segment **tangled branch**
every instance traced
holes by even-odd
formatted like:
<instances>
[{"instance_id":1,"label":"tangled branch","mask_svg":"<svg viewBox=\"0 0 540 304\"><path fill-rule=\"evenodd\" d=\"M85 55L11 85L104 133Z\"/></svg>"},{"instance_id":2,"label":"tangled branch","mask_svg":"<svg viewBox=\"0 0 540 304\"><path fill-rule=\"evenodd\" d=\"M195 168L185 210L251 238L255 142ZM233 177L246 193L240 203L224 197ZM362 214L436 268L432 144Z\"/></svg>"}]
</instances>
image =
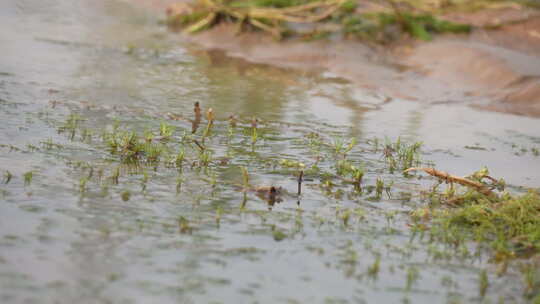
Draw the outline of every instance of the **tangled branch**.
<instances>
[{"instance_id":1,"label":"tangled branch","mask_svg":"<svg viewBox=\"0 0 540 304\"><path fill-rule=\"evenodd\" d=\"M430 175L451 183L455 183L471 188L488 197L492 198L496 198L498 197L489 187L484 184L467 178L455 176L443 171L441 171L431 168L416 168L407 168L404 172L408 173L414 171L422 171ZM494 178L488 177L492 180Z\"/></svg>"},{"instance_id":2,"label":"tangled branch","mask_svg":"<svg viewBox=\"0 0 540 304\"><path fill-rule=\"evenodd\" d=\"M176 12L172 9L168 12L172 16L192 15L196 14L202 16L196 20L189 23L185 29L186 33L195 33L211 26L217 22L220 17L231 18L240 23L240 25L245 23L269 33L280 40L284 30L281 26L282 22L305 23L315 23L323 20L329 17L340 8L346 0L322 0L300 5L284 7L284 8L245 6L238 7L222 3L216 0L199 0L196 5L192 6L182 5L180 10Z\"/></svg>"}]
</instances>

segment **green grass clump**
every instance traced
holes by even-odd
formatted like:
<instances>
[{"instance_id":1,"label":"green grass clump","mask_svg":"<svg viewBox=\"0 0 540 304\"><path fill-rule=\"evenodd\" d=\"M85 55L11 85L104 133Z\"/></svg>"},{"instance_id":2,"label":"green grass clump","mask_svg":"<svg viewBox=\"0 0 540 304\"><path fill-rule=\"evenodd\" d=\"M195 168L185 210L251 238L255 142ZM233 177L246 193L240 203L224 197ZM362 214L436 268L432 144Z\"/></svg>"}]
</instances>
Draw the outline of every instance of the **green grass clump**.
<instances>
[{"instance_id":1,"label":"green grass clump","mask_svg":"<svg viewBox=\"0 0 540 304\"><path fill-rule=\"evenodd\" d=\"M487 243L502 256L516 256L521 253L536 252L540 251L540 196L538 192L531 191L523 195L515 197L506 197L497 202L481 196L470 196L471 200L464 200L459 207L432 210L432 218L439 234L448 240L456 241L456 235L462 235L464 239L471 239L478 242Z\"/></svg>"},{"instance_id":2,"label":"green grass clump","mask_svg":"<svg viewBox=\"0 0 540 304\"><path fill-rule=\"evenodd\" d=\"M24 176L24 182L25 186L30 185L32 181L33 177L33 172L31 171L27 171L29 172L24 173L23 178Z\"/></svg>"},{"instance_id":3,"label":"green grass clump","mask_svg":"<svg viewBox=\"0 0 540 304\"><path fill-rule=\"evenodd\" d=\"M377 16L382 27L393 24L401 24L403 30L409 33L413 37L422 40L428 41L432 39L432 34L443 33L469 33L472 29L470 25L466 24L461 24L439 19L432 15L428 14L420 14L420 15L409 13L403 13L399 15L395 14L381 13Z\"/></svg>"},{"instance_id":4,"label":"green grass clump","mask_svg":"<svg viewBox=\"0 0 540 304\"><path fill-rule=\"evenodd\" d=\"M129 131L117 131L110 133L104 133L103 138L111 154L120 156L123 163L130 164L136 164L140 162L157 163L166 150L166 146L160 142L157 142L152 139L151 134L146 134L145 137L137 135L135 132ZM160 127L160 134L167 138L172 135L172 128L162 124Z\"/></svg>"},{"instance_id":5,"label":"green grass clump","mask_svg":"<svg viewBox=\"0 0 540 304\"><path fill-rule=\"evenodd\" d=\"M8 184L11 180L13 176L11 172L6 170L4 174L4 184Z\"/></svg>"},{"instance_id":6,"label":"green grass clump","mask_svg":"<svg viewBox=\"0 0 540 304\"><path fill-rule=\"evenodd\" d=\"M340 10L344 13L346 14L350 14L354 13L358 5L358 3L354 0L348 0L341 4Z\"/></svg>"}]
</instances>

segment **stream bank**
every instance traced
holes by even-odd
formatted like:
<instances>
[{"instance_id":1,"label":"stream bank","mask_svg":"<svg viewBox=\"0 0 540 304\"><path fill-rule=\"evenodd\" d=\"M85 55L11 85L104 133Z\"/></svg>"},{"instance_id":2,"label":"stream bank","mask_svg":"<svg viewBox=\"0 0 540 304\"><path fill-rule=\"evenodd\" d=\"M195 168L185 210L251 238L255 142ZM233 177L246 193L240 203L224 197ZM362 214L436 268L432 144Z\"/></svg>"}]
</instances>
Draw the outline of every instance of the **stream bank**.
<instances>
[{"instance_id":1,"label":"stream bank","mask_svg":"<svg viewBox=\"0 0 540 304\"><path fill-rule=\"evenodd\" d=\"M183 36L188 42L197 44L207 49L223 50L227 55L254 62L301 69L326 71L338 77L343 77L363 88L373 89L391 99L402 98L429 103L464 103L483 109L536 117L540 116L540 10L514 4L476 11L447 13L443 18L450 21L470 24L474 27L471 34L455 34L437 35L433 41L423 42L412 39L401 39L386 46L343 38L309 41L293 39L278 42L267 34L259 32L238 32L237 25L224 23L196 34ZM164 14L165 8L177 1L157 1L149 5L157 12Z\"/></svg>"}]
</instances>

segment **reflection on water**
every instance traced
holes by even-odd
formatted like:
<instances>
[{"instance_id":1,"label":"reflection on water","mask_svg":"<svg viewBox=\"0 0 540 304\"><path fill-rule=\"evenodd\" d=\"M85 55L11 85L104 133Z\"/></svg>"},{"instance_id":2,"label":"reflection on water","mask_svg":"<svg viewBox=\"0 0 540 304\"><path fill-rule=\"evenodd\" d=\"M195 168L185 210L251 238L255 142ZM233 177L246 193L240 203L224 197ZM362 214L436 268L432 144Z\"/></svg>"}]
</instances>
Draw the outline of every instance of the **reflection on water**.
<instances>
[{"instance_id":1,"label":"reflection on water","mask_svg":"<svg viewBox=\"0 0 540 304\"><path fill-rule=\"evenodd\" d=\"M494 176L501 176L514 185L537 186L540 175L540 159L532 150L540 144L538 119L475 111L465 106L391 100L330 75L311 73L254 64L225 56L222 52L201 50L158 26L155 18L120 1L106 0L89 2L25 0L0 2L0 120L0 172L14 175L0 186L0 302L214 302L394 302L408 298L414 302L477 301L476 285L461 282L476 282L478 269L486 266L487 260L451 258L437 261L434 257L444 254L444 245L412 243L406 217L411 205L394 198L374 203L341 191L342 185L328 185L335 188L331 196L322 195L315 178L281 172L268 161L284 158L316 163L316 151L304 148L302 141L312 131L334 138L353 137L363 143L374 137L425 142L426 156L440 168L461 176L487 165ZM200 114L212 107L216 117L215 133L235 136L210 138L208 143L216 146L213 157L231 165L215 171L216 176L188 167L184 173L162 168L131 171L117 164L97 140L102 132L119 126L140 131L156 130L164 120L180 131L197 135L205 130L205 118ZM367 148L352 155L371 172L365 182L374 183L375 176L390 179L389 174L379 172L381 159L369 155ZM520 301L519 278L511 276L491 279L501 295ZM245 191L224 184L207 187L212 179L240 184L239 165L250 169L250 183L258 188ZM89 135L83 139L80 129L72 139L56 131L75 113ZM420 275L412 290L405 290L407 272L422 264ZM249 132L255 127L260 133L257 150L251 148ZM93 179L110 181L117 169L121 174L117 183L91 184ZM382 261L378 275L370 275L378 258ZM33 181L25 186L23 174L33 172Z\"/></svg>"}]
</instances>

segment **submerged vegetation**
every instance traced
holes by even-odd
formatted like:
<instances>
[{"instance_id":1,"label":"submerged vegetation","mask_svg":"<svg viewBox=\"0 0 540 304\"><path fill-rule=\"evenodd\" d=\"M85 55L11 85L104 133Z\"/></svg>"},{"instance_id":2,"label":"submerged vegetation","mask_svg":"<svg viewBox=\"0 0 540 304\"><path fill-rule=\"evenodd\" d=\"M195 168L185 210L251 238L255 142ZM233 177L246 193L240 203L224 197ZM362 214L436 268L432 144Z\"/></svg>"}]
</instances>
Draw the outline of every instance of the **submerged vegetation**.
<instances>
[{"instance_id":1,"label":"submerged vegetation","mask_svg":"<svg viewBox=\"0 0 540 304\"><path fill-rule=\"evenodd\" d=\"M375 211L367 209L382 203L392 203L412 209L405 220L414 236L420 236L421 241L428 239L427 252L434 260L455 255L473 258L471 243L477 252L487 253L505 272L507 265L522 257L537 256L540 251L540 196L538 192L514 193L507 191L504 180L491 177L486 167L463 178L435 169L431 163L423 161L422 142L408 142L398 137L394 140L374 138L363 141L344 133L328 133L298 124L293 126L294 130L284 141L275 127L283 124L252 117L225 116L208 109L203 119L201 105L196 103L192 114L159 114L159 123L143 126L115 121L101 130L90 130L88 122L75 113L69 116L56 130L70 142L90 143L98 156L93 160L71 162L78 180L74 187L80 199L103 196L109 196L127 205L136 204L140 197L148 198L153 179L159 174L167 177L162 181L182 203L187 195L199 209L203 199L212 200L207 217L176 213L172 226L180 235L195 235L204 227L210 225L222 230L232 214L249 214L261 219L264 233L273 241L286 243L303 234L306 225L302 200L315 194L327 199L328 214L312 214L313 225L351 232L361 230L369 221L378 221L369 216ZM374 257L364 262L361 272L355 277L377 280L388 267L379 249L371 249ZM381 208L379 215L386 234L399 234L397 223L403 223L403 211ZM535 299L540 293L539 274L523 266L522 274L525 297ZM421 268L413 264L402 267L404 278L403 291L412 293L422 279ZM487 297L492 282L486 270L480 270L477 276L479 297ZM351 273L355 271L351 266L360 263L360 255L349 246L345 251L343 262ZM50 153L62 151L65 147L49 138L39 148L26 148L34 153L41 150ZM275 152L272 146L277 142L293 145L300 152L294 156ZM428 173L436 184L422 192L410 185L426 182L419 172ZM237 205L221 203L221 193L240 193L241 199ZM296 215L279 214L288 201L294 202ZM17 180L10 171L4 170L3 183L10 187ZM270 221L262 209L272 210L277 207L280 220ZM411 243L402 248L387 244L405 257L415 246ZM24 186L29 186L35 174L31 170L23 175ZM448 244L447 249L440 249L437 244ZM353 204L340 204L345 198ZM250 203L253 198L260 204Z\"/></svg>"},{"instance_id":2,"label":"submerged vegetation","mask_svg":"<svg viewBox=\"0 0 540 304\"><path fill-rule=\"evenodd\" d=\"M223 1L200 0L192 4L183 3L171 6L167 11L168 17L167 23L171 26L184 28L186 33L193 33L208 29L223 22L234 23L237 31L254 29L269 33L277 39L292 36L302 36L309 40L328 37L332 34L339 34L349 37L354 37L383 42L394 39L405 33L415 38L423 40L431 40L432 34L443 33L469 33L472 27L467 24L460 24L438 18L436 10L422 8L421 3L391 0L380 2L366 2L371 9L363 7L358 7L359 2L352 0L252 0ZM304 24L301 31L293 24Z\"/></svg>"},{"instance_id":3,"label":"submerged vegetation","mask_svg":"<svg viewBox=\"0 0 540 304\"><path fill-rule=\"evenodd\" d=\"M427 230L437 239L451 243L458 247L464 242L471 240L487 245L498 261L540 251L540 195L532 190L522 195L514 195L506 191L504 180L491 177L486 167L466 177L458 177L431 167L417 167L426 163L421 160L421 142L407 144L397 137L397 141L373 139L361 144L355 138L345 139L341 136L329 136L311 131L299 139L313 157L303 159L267 158L255 156L256 163L298 181L298 199L300 199L302 183L305 179L318 180L318 187L324 195L336 199L345 195L364 198L369 201L380 201L384 194L391 200L394 186L399 174L406 179L416 178L414 171L422 171L436 178L439 182L423 195L429 204L411 212L414 230L421 231ZM181 192L181 186L185 179L181 176L184 170L203 170L205 177L201 179L212 188L222 185L235 187L245 193L252 192L272 206L282 201L282 195L295 196L275 185L253 185L246 164L233 158L246 146L252 147L248 153L256 153L258 146L265 146L265 133L261 131L272 124L253 117L244 120L233 116L224 121L216 120L214 111L210 108L206 114L207 126L198 132L196 128L191 130L162 121L156 133L147 129L142 135L115 124L111 131L104 131L101 136L102 142L112 157L116 157L122 165L112 167L108 180L114 185L119 184L121 176L127 172L142 172L144 190L149 177L144 168L174 168L179 174L176 185L177 192ZM79 117L72 114L59 130L68 134L69 139L74 139L78 129L84 130ZM360 163L349 156L360 152L370 154L387 169L372 169L368 163ZM239 168L240 182L217 179L219 170L232 166ZM170 114L173 119L192 123L201 121L201 106L196 102L192 119ZM81 194L87 193L91 181L101 182L101 177L90 174L81 179L79 186ZM337 215L346 227L350 223L351 211L345 210ZM227 142L227 154L214 149L211 143ZM280 229L272 228L274 239L281 240L286 236ZM133 194L124 189L121 194L122 200L128 201ZM29 184L32 177L31 172L25 174L25 183ZM383 171L397 177L390 179L382 176ZM12 175L6 171L4 181L8 183ZM217 220L224 216L225 210L219 209ZM446 189L438 190L443 182L447 184ZM401 195L409 200L413 194ZM393 214L387 217L388 222L393 218ZM317 181L309 187L317 186ZM244 130L237 133L234 129Z\"/></svg>"},{"instance_id":4,"label":"submerged vegetation","mask_svg":"<svg viewBox=\"0 0 540 304\"><path fill-rule=\"evenodd\" d=\"M458 120L441 121L430 116L449 105L386 104L383 92L350 84L332 74L300 73L223 58L222 53L202 52L197 48L178 49L178 40L147 24L155 19L122 8L131 6L112 1L111 5L78 7L73 16L96 22L75 23L58 32L67 20L53 17L73 8L64 0L35 14L32 5L13 13L33 22L28 25L28 46L38 43L36 58L48 58L40 64L20 59L0 72L3 141L0 145L0 227L0 298L7 302L39 302L43 299L75 298L85 302L157 302L208 303L217 302L360 303L364 302L519 303L540 301L540 264L538 242L538 192L503 183L499 176L532 184L540 139L525 127L539 124L513 116L513 133L497 128L486 135L478 130L451 141L432 137L446 127L468 132L471 120L489 129L484 114L460 107ZM351 26L345 36L379 40L381 34L407 33L391 8L369 14L347 0L328 18L306 27L324 25L310 38L339 36L345 22ZM400 13L421 24L430 36L438 31L428 11L412 11L400 6ZM262 8L290 9L289 0L252 0ZM527 172L509 172L492 163L507 156ZM50 43L34 35L49 33L51 19L62 41ZM282 21L284 38L290 29L300 29L294 22ZM454 176L476 170L489 161L491 173L483 169L470 176ZM483 150L463 150L464 144L487 148ZM222 15L213 22L237 22ZM242 25L242 31L255 29L247 20ZM128 55L120 50L126 43L131 45ZM124 73L108 75L121 65ZM294 0L294 7L306 4L301 0ZM79 35L82 30L100 35ZM502 115L488 121L497 124ZM491 136L506 142L498 144Z\"/></svg>"},{"instance_id":5,"label":"submerged vegetation","mask_svg":"<svg viewBox=\"0 0 540 304\"><path fill-rule=\"evenodd\" d=\"M432 225L430 231L434 237L458 246L462 243L471 240L488 245L494 252L494 258L500 261L510 258L526 255L540 251L540 194L533 190L521 195L513 195L508 192L504 191L504 180L496 180L490 176L487 168L478 171L467 177L458 177L430 168L411 168L406 171L421 170L440 179L439 183L425 196L429 198L429 205L425 207L412 212L412 218L416 223L415 228L422 230L428 229L424 224L429 219ZM445 181L448 185L446 190L442 191L437 190L440 183Z\"/></svg>"}]
</instances>

